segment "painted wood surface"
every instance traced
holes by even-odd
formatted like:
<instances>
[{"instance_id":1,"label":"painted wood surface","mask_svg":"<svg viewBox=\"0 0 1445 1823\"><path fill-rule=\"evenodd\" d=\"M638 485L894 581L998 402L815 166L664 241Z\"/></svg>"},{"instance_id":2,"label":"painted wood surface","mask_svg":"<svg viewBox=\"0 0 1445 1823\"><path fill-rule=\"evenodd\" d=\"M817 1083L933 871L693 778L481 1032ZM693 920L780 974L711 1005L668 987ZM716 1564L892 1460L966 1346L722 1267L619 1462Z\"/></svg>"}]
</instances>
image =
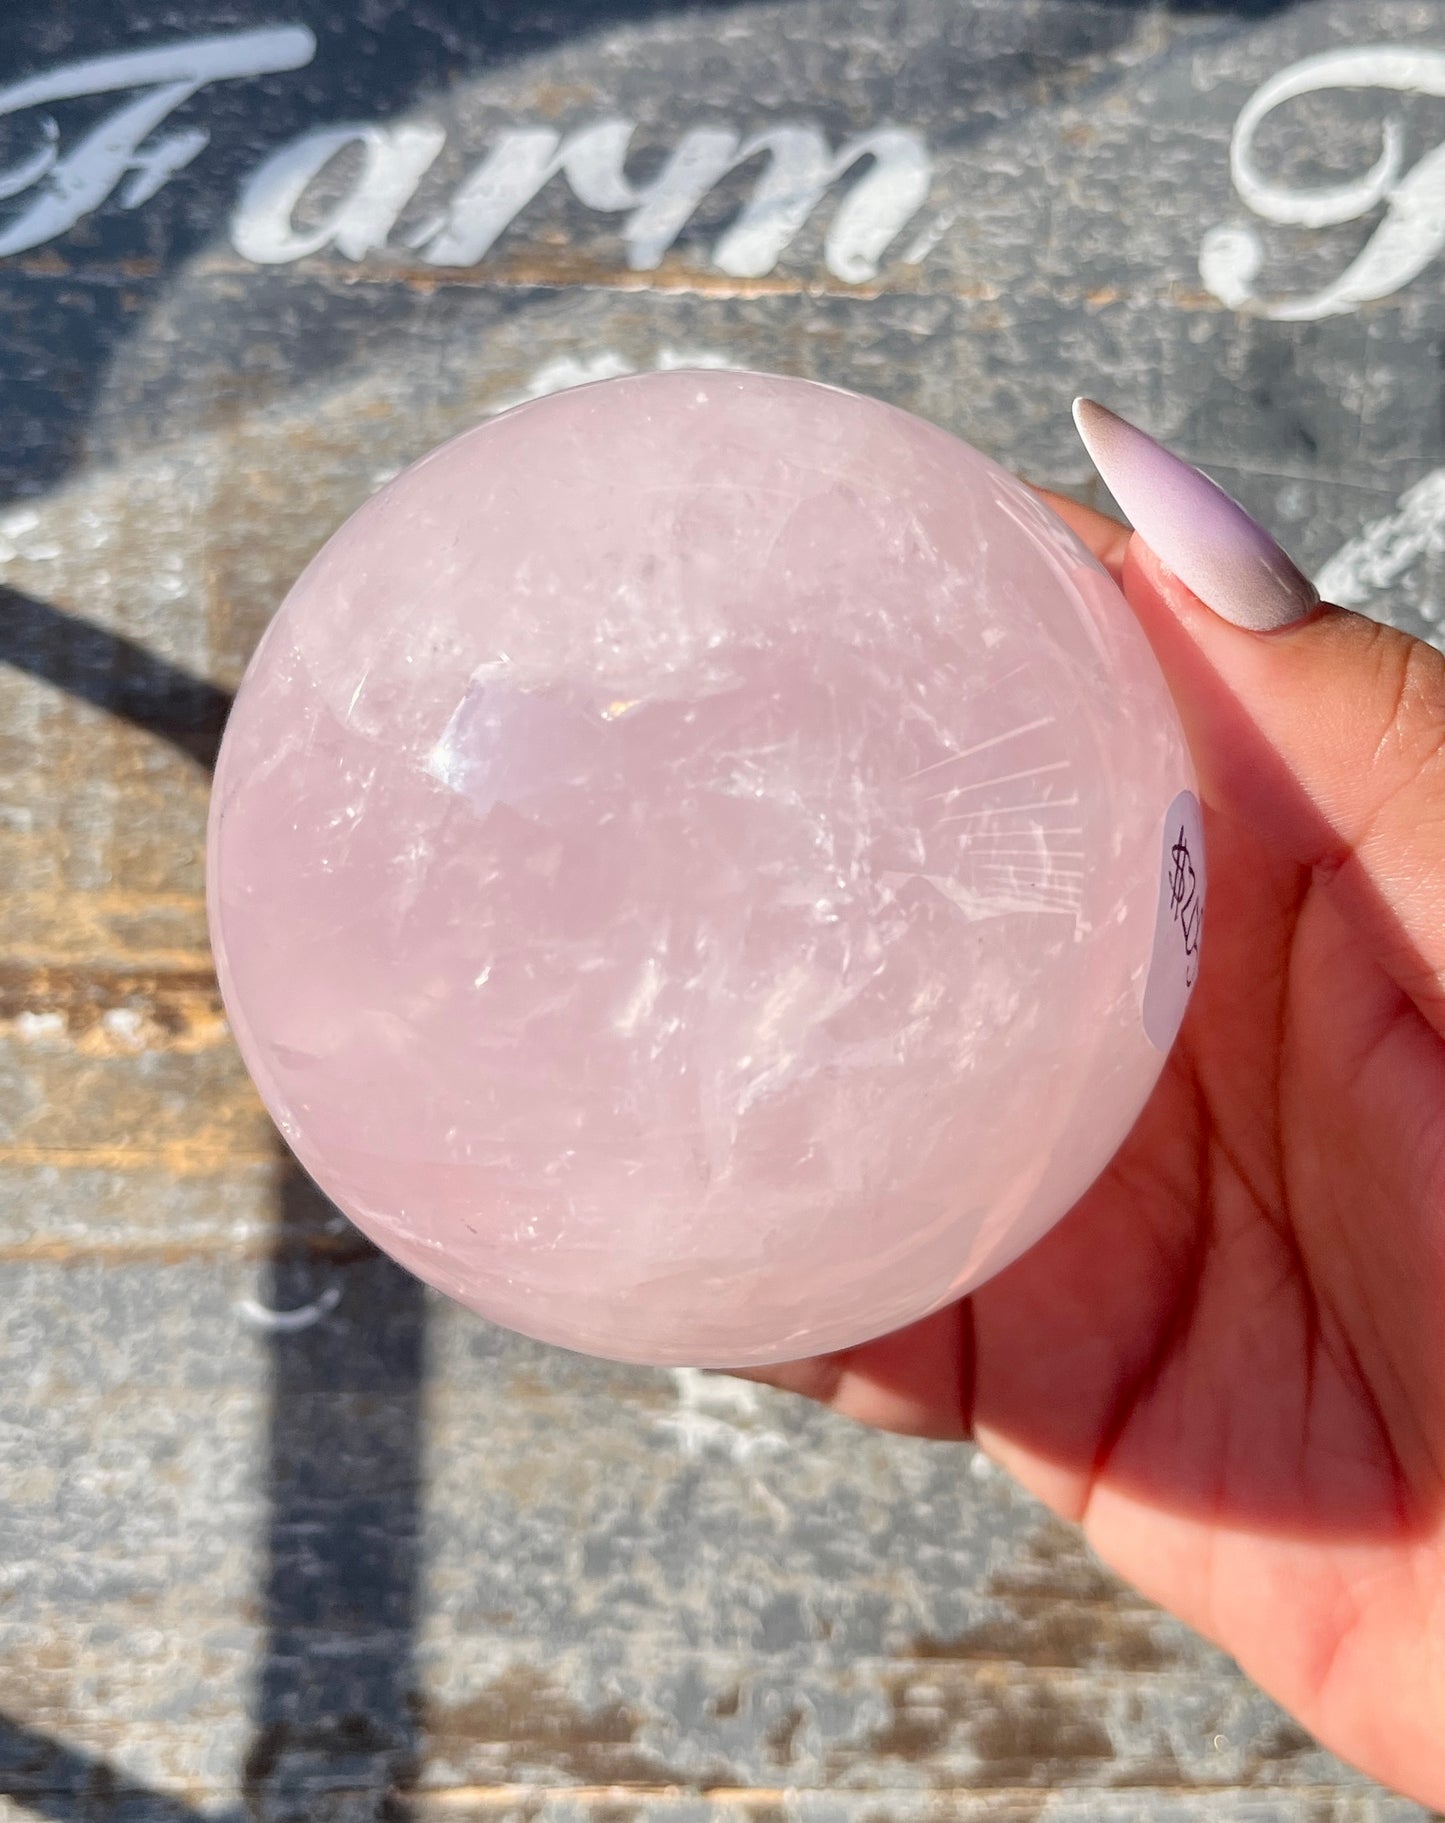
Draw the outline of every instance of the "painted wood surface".
<instances>
[{"instance_id":1,"label":"painted wood surface","mask_svg":"<svg viewBox=\"0 0 1445 1823\"><path fill-rule=\"evenodd\" d=\"M1434 0L1148 5L1109 0L778 0L685 7L640 0L514 7L463 0L7 3L0 33L0 1289L0 1817L183 1823L199 1818L881 1823L987 1818L1002 1823L1415 1823L1423 1817L1324 1754L1224 1658L1125 1589L970 1451L873 1437L741 1383L596 1365L506 1336L435 1300L374 1255L284 1159L229 1041L206 951L201 870L209 759L248 654L292 577L343 517L404 462L475 419L558 385L671 363L760 366L860 387L936 419L1038 480L1094 496L1066 405L1087 388L1206 463L1353 601L1433 636L1445 609L1445 325L1433 217L1412 208L1445 130L1445 6Z\"/></svg>"}]
</instances>

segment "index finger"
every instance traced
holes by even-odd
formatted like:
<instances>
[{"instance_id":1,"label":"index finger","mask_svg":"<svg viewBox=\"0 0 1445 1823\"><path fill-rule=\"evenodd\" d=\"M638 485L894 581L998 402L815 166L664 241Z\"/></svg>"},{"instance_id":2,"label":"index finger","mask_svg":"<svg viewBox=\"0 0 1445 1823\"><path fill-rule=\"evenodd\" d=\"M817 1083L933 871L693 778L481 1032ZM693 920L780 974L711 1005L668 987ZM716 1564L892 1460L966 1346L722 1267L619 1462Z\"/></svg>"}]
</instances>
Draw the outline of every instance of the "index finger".
<instances>
[{"instance_id":1,"label":"index finger","mask_svg":"<svg viewBox=\"0 0 1445 1823\"><path fill-rule=\"evenodd\" d=\"M1124 561L1132 534L1128 527L1070 498L1033 486L1032 491L1074 532L1117 582L1121 583Z\"/></svg>"}]
</instances>

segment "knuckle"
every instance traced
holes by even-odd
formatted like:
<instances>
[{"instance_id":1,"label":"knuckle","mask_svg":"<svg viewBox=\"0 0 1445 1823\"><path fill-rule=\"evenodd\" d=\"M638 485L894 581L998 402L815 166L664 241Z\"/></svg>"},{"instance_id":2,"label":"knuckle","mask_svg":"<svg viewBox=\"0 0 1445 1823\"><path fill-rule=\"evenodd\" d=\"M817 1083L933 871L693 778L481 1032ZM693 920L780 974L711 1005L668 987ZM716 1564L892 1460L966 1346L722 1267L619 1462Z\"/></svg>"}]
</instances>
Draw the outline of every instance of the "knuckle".
<instances>
[{"instance_id":1,"label":"knuckle","mask_svg":"<svg viewBox=\"0 0 1445 1823\"><path fill-rule=\"evenodd\" d=\"M1372 636L1372 653L1382 717L1369 767L1372 808L1365 833L1393 820L1402 810L1412 818L1433 821L1445 816L1445 659L1434 647L1383 625Z\"/></svg>"}]
</instances>

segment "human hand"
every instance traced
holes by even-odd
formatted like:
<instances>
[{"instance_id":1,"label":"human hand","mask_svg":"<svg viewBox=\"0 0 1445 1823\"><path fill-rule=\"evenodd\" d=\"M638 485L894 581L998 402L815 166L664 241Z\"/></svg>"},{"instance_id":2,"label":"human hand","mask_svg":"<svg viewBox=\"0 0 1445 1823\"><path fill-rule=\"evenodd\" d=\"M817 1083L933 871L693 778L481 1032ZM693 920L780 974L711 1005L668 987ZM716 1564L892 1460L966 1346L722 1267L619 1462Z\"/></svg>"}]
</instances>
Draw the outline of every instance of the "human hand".
<instances>
[{"instance_id":1,"label":"human hand","mask_svg":"<svg viewBox=\"0 0 1445 1823\"><path fill-rule=\"evenodd\" d=\"M1097 1554L1149 1596L1217 1642L1327 1746L1420 1802L1445 1807L1445 657L1407 635L1335 608L1321 608L1281 552L1196 474L1116 419L1081 419L1108 482L1153 543L1067 500L1049 500L1121 582L1174 691L1200 772L1211 892L1201 980L1157 1091L1112 1165L1063 1222L1021 1260L960 1305L848 1352L752 1373L877 1427L975 1442L1055 1511L1082 1526Z\"/></svg>"}]
</instances>

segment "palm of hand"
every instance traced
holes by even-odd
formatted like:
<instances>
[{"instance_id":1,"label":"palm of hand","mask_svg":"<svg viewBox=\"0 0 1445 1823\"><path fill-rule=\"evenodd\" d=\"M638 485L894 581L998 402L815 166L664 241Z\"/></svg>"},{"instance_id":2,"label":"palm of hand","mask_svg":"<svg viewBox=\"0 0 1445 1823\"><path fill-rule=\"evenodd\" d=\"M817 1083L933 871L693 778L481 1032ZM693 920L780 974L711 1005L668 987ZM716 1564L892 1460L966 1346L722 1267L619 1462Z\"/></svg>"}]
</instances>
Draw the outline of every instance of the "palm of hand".
<instances>
[{"instance_id":1,"label":"palm of hand","mask_svg":"<svg viewBox=\"0 0 1445 1823\"><path fill-rule=\"evenodd\" d=\"M1416 1799L1445 1807L1445 858L1445 661L1404 635L1332 610L1312 633L1278 647L1220 623L1116 525L1059 497L1046 496L1121 581L1182 704L1206 791L1209 894L1203 970L1180 1037L1153 1098L1108 1170L1051 1234L961 1305L840 1355L760 1373L865 1422L945 1438L969 1433L1055 1511L1081 1524L1100 1555L1142 1590L1216 1641L1330 1747Z\"/></svg>"},{"instance_id":2,"label":"palm of hand","mask_svg":"<svg viewBox=\"0 0 1445 1823\"><path fill-rule=\"evenodd\" d=\"M1445 1046L1366 950L1309 870L1274 860L1254 834L1215 816L1209 823L1210 890L1206 964L1178 1045L1145 1113L1105 1174L1052 1234L968 1301L964 1325L951 1312L782 1378L856 1416L944 1437L967 1429L1028 1488L1085 1531L1100 1555L1147 1594L1221 1644L1328 1744L1416 1797L1445 1800L1445 1348L1438 1315L1445 1306Z\"/></svg>"},{"instance_id":3,"label":"palm of hand","mask_svg":"<svg viewBox=\"0 0 1445 1823\"><path fill-rule=\"evenodd\" d=\"M865 1420L947 1438L967 1431L1055 1510L1082 1525L1098 1553L1144 1591L1217 1641L1331 1745L1412 1794L1439 1802L1445 1776L1445 1510L1445 1380L1436 1333L1445 1298L1445 1135L1445 1046L1362 946L1308 870L1275 861L1252 833L1215 816L1209 824L1210 905L1205 967L1181 1037L1152 1101L1108 1170L1058 1228L962 1307L860 1348L768 1375Z\"/></svg>"},{"instance_id":4,"label":"palm of hand","mask_svg":"<svg viewBox=\"0 0 1445 1823\"><path fill-rule=\"evenodd\" d=\"M1367 954L1307 871L1271 862L1253 835L1215 820L1212 826L1209 958L1180 1043L1148 1110L1107 1173L1053 1235L975 1297L974 1422L979 1439L1052 1506L1083 1523L1097 1550L1141 1588L1224 1645L1307 1722L1396 1782L1419 1790L1429 1761L1399 1757L1412 1734L1436 1763L1445 1722L1445 1636L1433 1623L1445 1602L1445 1534L1439 1465L1445 1462L1445 1384L1437 1338L1445 1272L1440 1107L1445 1104L1445 1046ZM1402 1731L1400 1706L1419 1705L1418 1727Z\"/></svg>"}]
</instances>

